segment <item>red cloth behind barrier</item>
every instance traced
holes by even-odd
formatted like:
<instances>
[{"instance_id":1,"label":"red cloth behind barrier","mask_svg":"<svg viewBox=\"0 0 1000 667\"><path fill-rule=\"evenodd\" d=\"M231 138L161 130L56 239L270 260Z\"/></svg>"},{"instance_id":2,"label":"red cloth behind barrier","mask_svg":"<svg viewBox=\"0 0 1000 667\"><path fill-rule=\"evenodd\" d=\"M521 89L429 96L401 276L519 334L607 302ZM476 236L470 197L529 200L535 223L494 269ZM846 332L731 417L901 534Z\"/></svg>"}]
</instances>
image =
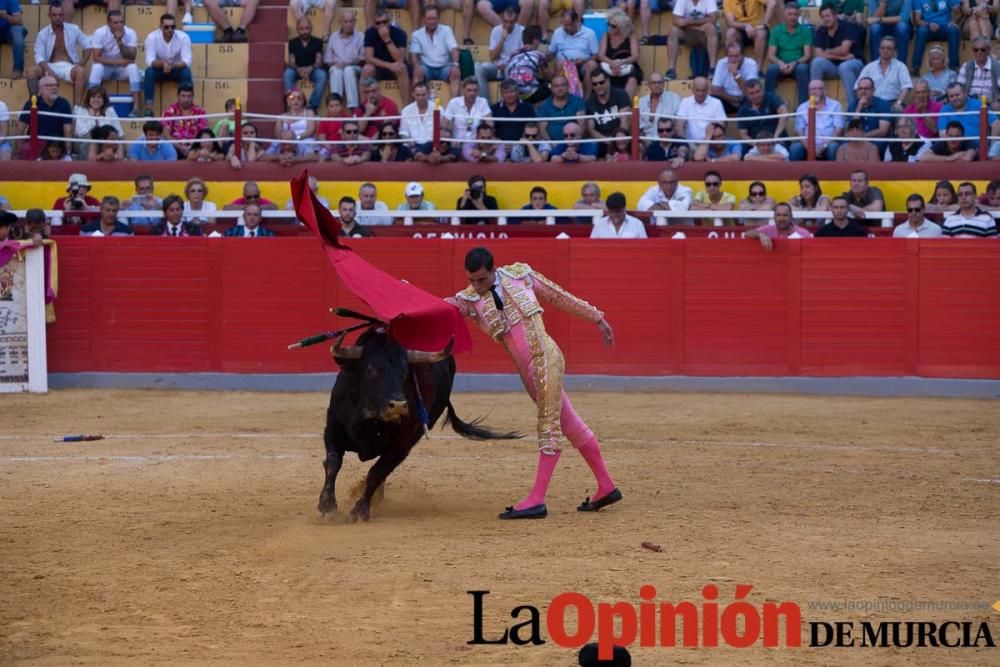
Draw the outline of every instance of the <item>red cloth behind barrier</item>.
<instances>
[{"instance_id":1,"label":"red cloth behind barrier","mask_svg":"<svg viewBox=\"0 0 1000 667\"><path fill-rule=\"evenodd\" d=\"M969 240L822 239L778 243L773 253L765 253L756 241L717 239L622 241L511 239L488 243L500 264L523 260L606 312L619 340L613 351L604 349L594 327L548 308L546 326L566 352L569 373L636 375L915 375L931 377L1000 377L1000 242ZM165 372L320 372L335 369L323 345L289 353L284 347L307 334L335 327L328 306L360 307L360 302L337 280L315 239L116 238L60 238L59 320L49 328L49 367L54 372L94 371ZM351 241L359 255L437 296L451 295L466 284L461 266L465 251L483 241L383 239ZM514 372L503 350L475 329L476 353L457 357L461 372Z\"/></svg>"}]
</instances>

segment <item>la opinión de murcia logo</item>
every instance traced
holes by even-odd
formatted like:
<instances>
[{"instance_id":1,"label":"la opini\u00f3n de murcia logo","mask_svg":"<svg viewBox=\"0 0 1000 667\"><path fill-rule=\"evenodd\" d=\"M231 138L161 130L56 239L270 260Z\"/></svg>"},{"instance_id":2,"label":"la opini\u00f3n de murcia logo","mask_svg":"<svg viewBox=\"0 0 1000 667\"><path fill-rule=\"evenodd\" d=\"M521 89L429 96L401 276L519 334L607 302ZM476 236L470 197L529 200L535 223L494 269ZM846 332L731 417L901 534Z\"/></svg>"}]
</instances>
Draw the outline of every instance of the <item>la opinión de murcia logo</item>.
<instances>
[{"instance_id":1,"label":"la opini\u00f3n de murcia logo","mask_svg":"<svg viewBox=\"0 0 1000 667\"><path fill-rule=\"evenodd\" d=\"M702 602L656 602L656 589L650 584L639 588L639 603L624 601L595 603L585 595L575 592L560 593L551 600L544 613L545 632L551 642L568 649L577 649L597 638L599 660L611 660L614 645L629 647L637 641L641 647L715 648L721 646L744 648L759 645L768 648L798 648L802 646L802 619L800 605L794 602L765 602L759 608L746 600L752 589L752 585L736 585L732 602L720 604L718 587L710 584L702 587ZM912 621L855 622L851 621L829 622L809 622L809 648L879 647L950 648L995 647L987 622L950 621L942 622ZM473 645L541 645L548 641L542 637L542 611L530 604L516 605L509 614L517 623L501 628L485 629L484 608L490 590L469 590L473 603L473 637L467 643Z\"/></svg>"}]
</instances>

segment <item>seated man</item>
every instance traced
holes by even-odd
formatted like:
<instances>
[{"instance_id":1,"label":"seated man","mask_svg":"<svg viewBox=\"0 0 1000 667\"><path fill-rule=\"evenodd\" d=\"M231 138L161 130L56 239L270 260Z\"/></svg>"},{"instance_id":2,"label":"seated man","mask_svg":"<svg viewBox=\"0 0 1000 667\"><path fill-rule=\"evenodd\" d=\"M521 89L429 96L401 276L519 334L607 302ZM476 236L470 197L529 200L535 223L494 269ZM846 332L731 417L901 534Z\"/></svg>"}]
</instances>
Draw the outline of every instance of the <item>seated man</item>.
<instances>
[{"instance_id":1,"label":"seated man","mask_svg":"<svg viewBox=\"0 0 1000 667\"><path fill-rule=\"evenodd\" d=\"M243 225L238 224L233 226L223 234L227 237L243 237L247 238L266 237L275 237L274 232L262 225L263 216L260 204L250 203L244 206L242 216Z\"/></svg>"},{"instance_id":2,"label":"seated man","mask_svg":"<svg viewBox=\"0 0 1000 667\"><path fill-rule=\"evenodd\" d=\"M973 140L978 148L979 125L979 114L965 114L961 112L970 111L979 111L982 106L981 101L977 98L971 98L967 95L963 86L955 82L948 86L947 91L948 102L944 104L937 119L940 137L946 136L946 129L949 123L954 121L960 123L963 127L965 137ZM987 122L992 125L994 133L1000 124L995 113L989 113Z\"/></svg>"},{"instance_id":3,"label":"seated man","mask_svg":"<svg viewBox=\"0 0 1000 667\"><path fill-rule=\"evenodd\" d=\"M825 83L821 80L814 80L809 83L809 94L816 99L816 124L815 133L816 139L815 152L816 158L831 161L836 160L837 142L824 137L838 137L844 133L845 121L839 101L826 97ZM808 136L809 101L798 105L796 116L796 131L799 136ZM806 160L807 150L803 142L795 141L788 150L792 161Z\"/></svg>"},{"instance_id":4,"label":"seated man","mask_svg":"<svg viewBox=\"0 0 1000 667\"><path fill-rule=\"evenodd\" d=\"M925 79L921 78L914 81L913 88L913 102L903 110L905 114L915 116L916 131L918 136L927 139L939 136L937 128L937 119L942 108L943 104L932 95L930 84Z\"/></svg>"},{"instance_id":5,"label":"seated man","mask_svg":"<svg viewBox=\"0 0 1000 667\"><path fill-rule=\"evenodd\" d=\"M741 51L752 43L754 47L754 58L756 62L762 64L765 58L768 45L769 26L772 22L778 4L773 0L724 0L723 6L727 27L725 39L727 44L738 44Z\"/></svg>"},{"instance_id":6,"label":"seated man","mask_svg":"<svg viewBox=\"0 0 1000 667\"><path fill-rule=\"evenodd\" d=\"M161 211L163 201L154 194L155 186L152 177L145 175L140 175L134 179L135 195L128 201L127 211ZM127 222L131 225L153 225L160 221L160 217L130 217Z\"/></svg>"},{"instance_id":7,"label":"seated man","mask_svg":"<svg viewBox=\"0 0 1000 667\"><path fill-rule=\"evenodd\" d=\"M673 5L673 21L668 40L668 69L664 75L667 80L676 80L676 65L681 43L691 48L705 47L707 49L709 70L715 71L718 51L719 29L717 23L719 11L716 0L676 0Z\"/></svg>"},{"instance_id":8,"label":"seated man","mask_svg":"<svg viewBox=\"0 0 1000 667\"><path fill-rule=\"evenodd\" d=\"M248 42L247 28L255 16L259 0L203 0L210 19L223 31L222 43L244 43ZM243 11L238 25L233 29L228 18L222 10L221 6L230 7L242 7Z\"/></svg>"},{"instance_id":9,"label":"seated man","mask_svg":"<svg viewBox=\"0 0 1000 667\"><path fill-rule=\"evenodd\" d=\"M774 241L783 238L812 238L813 234L803 227L794 224L792 208L788 203L780 202L773 207L773 222L748 230L744 234L745 238L757 238L765 250L770 251L774 248Z\"/></svg>"},{"instance_id":10,"label":"seated man","mask_svg":"<svg viewBox=\"0 0 1000 667\"><path fill-rule=\"evenodd\" d=\"M357 21L355 9L344 9L341 13L339 30L330 35L323 57L323 62L328 68L328 76L330 93L340 95L346 102L347 108L353 111L360 107L359 83L363 66L365 62L364 33L355 30Z\"/></svg>"},{"instance_id":11,"label":"seated man","mask_svg":"<svg viewBox=\"0 0 1000 667\"><path fill-rule=\"evenodd\" d=\"M747 97L737 112L739 138L744 140L757 137L760 132L766 131L773 137L779 137L784 136L786 128L788 109L784 101L774 93L766 93L759 79L752 79L746 82L745 88ZM747 144L743 144L743 153L748 152L751 147ZM783 116L776 118L770 116Z\"/></svg>"},{"instance_id":12,"label":"seated man","mask_svg":"<svg viewBox=\"0 0 1000 667\"><path fill-rule=\"evenodd\" d=\"M768 162L777 161L789 161L789 153L781 143L773 141L774 135L767 130L760 130L754 138L757 139L757 143L743 156L743 161L764 161Z\"/></svg>"},{"instance_id":13,"label":"seated man","mask_svg":"<svg viewBox=\"0 0 1000 667\"><path fill-rule=\"evenodd\" d=\"M591 239L625 238L634 239L646 239L647 235L644 224L636 218L627 214L626 209L627 205L625 195L620 192L615 192L608 195L607 206L607 215L595 219L590 236Z\"/></svg>"},{"instance_id":14,"label":"seated man","mask_svg":"<svg viewBox=\"0 0 1000 667\"><path fill-rule=\"evenodd\" d=\"M797 105L808 101L808 91L810 64L813 55L812 42L813 36L810 27L799 23L800 11L797 3L789 2L784 4L784 21L774 28L769 38L768 53L769 64L766 71L766 93L775 93L779 78L795 77L797 86Z\"/></svg>"},{"instance_id":15,"label":"seated man","mask_svg":"<svg viewBox=\"0 0 1000 667\"><path fill-rule=\"evenodd\" d=\"M377 189L373 183L367 182L360 186L358 194L358 205L356 209L356 215L359 222L367 226L387 226L393 224L393 218L388 215L382 215L377 212L389 211L389 207L383 202L378 200Z\"/></svg>"},{"instance_id":16,"label":"seated man","mask_svg":"<svg viewBox=\"0 0 1000 667\"><path fill-rule=\"evenodd\" d=\"M525 123L521 141L512 147L509 158L509 162L526 162L539 163L548 161L552 151L551 145L542 139L538 123L531 121Z\"/></svg>"},{"instance_id":17,"label":"seated man","mask_svg":"<svg viewBox=\"0 0 1000 667\"><path fill-rule=\"evenodd\" d=\"M682 99L677 112L678 118L676 122L678 126L677 134L692 142L702 141L705 137L707 129L712 122L725 122L726 115L721 101L709 95L709 82L707 78L697 76L692 82L692 95Z\"/></svg>"},{"instance_id":18,"label":"seated man","mask_svg":"<svg viewBox=\"0 0 1000 667\"><path fill-rule=\"evenodd\" d=\"M891 126L890 118L881 114L890 114L893 110L887 100L875 96L875 84L873 80L867 77L858 78L856 89L856 98L848 107L847 112L854 115L848 118L858 119L862 122L863 135L874 142L880 154L884 151L885 145L877 140L890 136Z\"/></svg>"},{"instance_id":19,"label":"seated man","mask_svg":"<svg viewBox=\"0 0 1000 667\"><path fill-rule=\"evenodd\" d=\"M913 117L901 116L896 120L895 133L897 138L903 140L898 142L889 142L883 153L883 162L916 162L921 160L924 154L931 150L931 145L916 135L916 128Z\"/></svg>"},{"instance_id":20,"label":"seated man","mask_svg":"<svg viewBox=\"0 0 1000 667\"><path fill-rule=\"evenodd\" d=\"M833 238L856 237L863 238L868 236L868 229L856 220L848 217L849 204L846 196L838 196L831 199L831 207L832 219L820 227L816 234L816 238Z\"/></svg>"},{"instance_id":21,"label":"seated man","mask_svg":"<svg viewBox=\"0 0 1000 667\"><path fill-rule=\"evenodd\" d=\"M690 188L684 185L680 184L675 172L667 168L658 175L657 184L649 188L642 196L637 205L637 210L644 211L666 210L685 211L690 210L692 199L692 192ZM672 218L668 221L677 224L685 224L688 220ZM665 224L663 221L655 224Z\"/></svg>"},{"instance_id":22,"label":"seated man","mask_svg":"<svg viewBox=\"0 0 1000 667\"><path fill-rule=\"evenodd\" d=\"M488 90L488 81L498 81L504 79L506 75L506 68L511 56L524 46L522 37L525 27L517 23L518 9L516 4L512 4L505 7L500 15L500 22L491 29L488 46L489 50L489 60L475 63L475 72L481 90Z\"/></svg>"},{"instance_id":23,"label":"seated man","mask_svg":"<svg viewBox=\"0 0 1000 667\"><path fill-rule=\"evenodd\" d=\"M121 205L119 199L113 196L105 196L100 203L100 214L99 218L83 225L80 230L80 236L95 236L99 234L105 237L114 236L134 236L131 225L119 221L118 216Z\"/></svg>"},{"instance_id":24,"label":"seated man","mask_svg":"<svg viewBox=\"0 0 1000 667\"><path fill-rule=\"evenodd\" d=\"M58 198L52 205L53 210L71 212L64 215L63 220L64 224L82 224L94 219L94 215L87 215L98 212L101 204L99 200L89 194L92 186L84 173L74 173L69 178L67 190L68 196ZM83 213L74 215L73 211Z\"/></svg>"},{"instance_id":25,"label":"seated man","mask_svg":"<svg viewBox=\"0 0 1000 667\"><path fill-rule=\"evenodd\" d=\"M174 142L174 146L180 158L185 159L189 153L193 141L198 135L200 131L207 128L206 110L194 104L194 89L190 84L183 84L178 87L177 96L177 101L163 110L163 117L172 119L163 122L165 137Z\"/></svg>"},{"instance_id":26,"label":"seated man","mask_svg":"<svg viewBox=\"0 0 1000 667\"><path fill-rule=\"evenodd\" d=\"M505 141L517 141L521 138L527 119L536 118L535 107L519 98L517 82L509 78L500 83L500 90L501 100L491 106L491 115L496 126L496 137Z\"/></svg>"},{"instance_id":27,"label":"seated man","mask_svg":"<svg viewBox=\"0 0 1000 667\"><path fill-rule=\"evenodd\" d=\"M874 87L874 95L878 98L886 101L893 111L897 113L902 110L913 85L908 69L902 61L897 58L897 49L895 39L887 36L882 39L878 47L880 54L878 59L866 65L860 72L856 87L859 87L863 79L870 79Z\"/></svg>"},{"instance_id":28,"label":"seated man","mask_svg":"<svg viewBox=\"0 0 1000 667\"><path fill-rule=\"evenodd\" d=\"M962 182L958 188L958 210L946 217L942 229L943 236L958 238L977 238L996 237L998 233L997 226L989 211L984 210L977 205L977 192L975 184L970 182Z\"/></svg>"},{"instance_id":29,"label":"seated man","mask_svg":"<svg viewBox=\"0 0 1000 667\"><path fill-rule=\"evenodd\" d=\"M431 164L441 164L459 161L461 155L459 147L454 145L450 140L451 136L450 131L442 127L440 134L439 147L435 149L432 140L417 146L413 156L413 161Z\"/></svg>"},{"instance_id":30,"label":"seated man","mask_svg":"<svg viewBox=\"0 0 1000 667\"><path fill-rule=\"evenodd\" d=\"M448 129L454 139L463 146L468 140L477 139L476 131L481 124L491 122L492 114L490 106L487 100L479 95L478 84L474 77L468 77L462 83L462 96L451 98L441 114L441 126Z\"/></svg>"},{"instance_id":31,"label":"seated man","mask_svg":"<svg viewBox=\"0 0 1000 667\"><path fill-rule=\"evenodd\" d=\"M557 207L549 203L547 197L547 190L543 187L539 186L535 186L530 190L529 202L521 207L522 210L533 210L537 211L548 210L557 210ZM547 217L526 217L524 218L512 218L508 220L508 224L547 224ZM564 224L570 221L566 219L557 219L553 222L557 224Z\"/></svg>"},{"instance_id":32,"label":"seated man","mask_svg":"<svg viewBox=\"0 0 1000 667\"><path fill-rule=\"evenodd\" d=\"M959 48L961 31L956 22L961 10L961 0L913 0L913 23L916 33L915 44L911 71L915 74L919 73L927 42L932 41L948 41L949 67L953 69L958 67L960 62Z\"/></svg>"},{"instance_id":33,"label":"seated man","mask_svg":"<svg viewBox=\"0 0 1000 667\"><path fill-rule=\"evenodd\" d=\"M662 74L654 71L649 75L647 82L649 89L649 93L639 98L639 119L642 139L647 142L653 140L656 136L656 124L659 116L675 116L682 98L675 93L664 89L665 81Z\"/></svg>"},{"instance_id":34,"label":"seated man","mask_svg":"<svg viewBox=\"0 0 1000 667\"><path fill-rule=\"evenodd\" d=\"M590 76L597 68L598 40L592 28L582 25L580 14L575 10L567 10L562 12L560 20L561 26L553 34L548 52L550 56L556 58L557 65L564 69L571 66L576 68L582 87L583 97L590 95Z\"/></svg>"},{"instance_id":35,"label":"seated man","mask_svg":"<svg viewBox=\"0 0 1000 667\"><path fill-rule=\"evenodd\" d=\"M462 211L476 211L499 210L497 200L486 192L487 183L485 177L474 173L467 181L468 187L457 201L455 208ZM460 218L461 224L496 224L496 218L492 216L484 216Z\"/></svg>"},{"instance_id":36,"label":"seated man","mask_svg":"<svg viewBox=\"0 0 1000 667\"><path fill-rule=\"evenodd\" d=\"M168 141L163 141L164 125L158 121L151 120L145 122L142 127L143 134L145 141L131 144L128 150L128 159L135 161L174 161L178 160L176 148Z\"/></svg>"},{"instance_id":37,"label":"seated man","mask_svg":"<svg viewBox=\"0 0 1000 667\"><path fill-rule=\"evenodd\" d=\"M407 139L411 147L417 148L429 143L433 140L434 107L430 100L429 89L425 82L419 81L414 84L411 97L413 101L402 109L399 132L401 137Z\"/></svg>"},{"instance_id":38,"label":"seated man","mask_svg":"<svg viewBox=\"0 0 1000 667\"><path fill-rule=\"evenodd\" d=\"M410 13L411 23L411 30L416 28L420 22L420 12L421 0L363 0L364 16L366 24L370 26L377 20L381 12L387 12L390 10L397 10L408 9Z\"/></svg>"},{"instance_id":39,"label":"seated man","mask_svg":"<svg viewBox=\"0 0 1000 667\"><path fill-rule=\"evenodd\" d=\"M835 158L836 162L880 162L880 151L877 145L866 139L862 118L853 118L848 122L845 133L846 140L839 144Z\"/></svg>"},{"instance_id":40,"label":"seated man","mask_svg":"<svg viewBox=\"0 0 1000 667\"><path fill-rule=\"evenodd\" d=\"M848 203L848 211L853 218L864 219L866 212L880 212L886 210L884 195L878 187L870 186L867 172L860 169L853 171L850 175L850 189L840 196Z\"/></svg>"},{"instance_id":41,"label":"seated man","mask_svg":"<svg viewBox=\"0 0 1000 667\"><path fill-rule=\"evenodd\" d=\"M404 191L405 201L397 207L397 211L417 212L432 211L436 210L434 203L426 199L423 186L417 182L409 182ZM423 223L433 223L440 222L440 220L423 216L414 216L412 222ZM401 224L406 221L402 218L395 218L396 224Z\"/></svg>"},{"instance_id":42,"label":"seated man","mask_svg":"<svg viewBox=\"0 0 1000 667\"><path fill-rule=\"evenodd\" d=\"M981 36L973 39L972 48L975 58L963 64L959 70L956 82L964 87L967 95L974 99L986 98L988 106L996 110L1000 110L1000 59L991 56L991 43L989 37Z\"/></svg>"},{"instance_id":43,"label":"seated man","mask_svg":"<svg viewBox=\"0 0 1000 667\"><path fill-rule=\"evenodd\" d=\"M193 82L191 73L192 53L190 37L184 32L177 29L177 22L172 14L164 14L160 19L159 29L151 32L146 38L144 44L146 68L144 77L145 109L144 115L152 117L154 113L152 106L155 94L156 83L166 80L176 81L181 85L193 86Z\"/></svg>"},{"instance_id":44,"label":"seated man","mask_svg":"<svg viewBox=\"0 0 1000 667\"><path fill-rule=\"evenodd\" d=\"M38 82L39 94L36 99L38 112L50 112L54 114L62 114L63 116L46 115L39 114L37 127L39 136L62 136L68 139L73 136L73 121L71 117L73 110L68 100L59 96L59 85L56 78L49 76L44 76ZM28 135L30 127L30 112L32 101L29 97L23 106L23 110L18 119L18 133L22 135ZM36 153L32 153L30 141L23 141L20 148L20 159L35 160L40 156Z\"/></svg>"},{"instance_id":45,"label":"seated man","mask_svg":"<svg viewBox=\"0 0 1000 667\"><path fill-rule=\"evenodd\" d=\"M493 127L487 124L480 124L476 132L476 142L463 144L462 155L464 161L469 162L498 163L506 161L506 146L496 142Z\"/></svg>"},{"instance_id":46,"label":"seated man","mask_svg":"<svg viewBox=\"0 0 1000 667\"><path fill-rule=\"evenodd\" d=\"M362 107L358 116L361 135L370 138L375 138L382 126L387 123L393 125L398 131L400 111L395 101L382 93L378 80L374 78L367 78L362 81Z\"/></svg>"},{"instance_id":47,"label":"seated man","mask_svg":"<svg viewBox=\"0 0 1000 667\"><path fill-rule=\"evenodd\" d=\"M296 140L294 133L288 130L281 130L277 138L258 160L262 162L274 162L286 167L294 166L305 163L319 161L319 157L310 148L308 143Z\"/></svg>"},{"instance_id":48,"label":"seated man","mask_svg":"<svg viewBox=\"0 0 1000 667\"><path fill-rule=\"evenodd\" d=\"M722 102L727 113L736 113L747 97L747 83L752 80L757 80L759 73L758 64L752 59L744 57L742 49L738 43L733 42L726 46L726 59L718 62L715 68L711 84L711 94Z\"/></svg>"},{"instance_id":49,"label":"seated man","mask_svg":"<svg viewBox=\"0 0 1000 667\"><path fill-rule=\"evenodd\" d=\"M602 70L594 72L591 77L592 92L586 101L585 113L596 117L587 119L585 134L588 138L600 139L614 137L617 130L623 129L627 134L630 130L632 105L630 96L622 89L612 87L610 77ZM603 157L607 152L607 142L596 143L598 158Z\"/></svg>"},{"instance_id":50,"label":"seated man","mask_svg":"<svg viewBox=\"0 0 1000 667\"><path fill-rule=\"evenodd\" d=\"M278 205L268 199L263 197L259 186L255 181L247 181L242 188L242 197L236 199L230 203L224 206L224 210L243 210L247 204L254 203L259 205L264 210L278 210Z\"/></svg>"},{"instance_id":51,"label":"seated man","mask_svg":"<svg viewBox=\"0 0 1000 667\"><path fill-rule=\"evenodd\" d=\"M458 95L460 77L458 47L453 31L449 26L440 24L438 7L429 4L424 11L424 26L411 34L410 54L415 81L443 81L449 84L450 94L453 98Z\"/></svg>"},{"instance_id":52,"label":"seated man","mask_svg":"<svg viewBox=\"0 0 1000 667\"><path fill-rule=\"evenodd\" d=\"M330 161L342 164L346 166L353 166L369 161L371 157L367 146L367 142L363 144L359 142L361 136L359 123L353 120L347 120L342 124L341 133L342 141L349 142L330 146Z\"/></svg>"},{"instance_id":53,"label":"seated man","mask_svg":"<svg viewBox=\"0 0 1000 667\"><path fill-rule=\"evenodd\" d=\"M375 236L356 216L356 202L351 196L343 196L338 203L338 219L341 226L340 235L346 237L365 238Z\"/></svg>"},{"instance_id":54,"label":"seated man","mask_svg":"<svg viewBox=\"0 0 1000 667\"><path fill-rule=\"evenodd\" d=\"M563 142L554 147L549 161L556 163L569 163L592 162L597 159L597 145L590 141L584 141L582 126L575 122L569 122L564 125L562 133Z\"/></svg>"},{"instance_id":55,"label":"seated man","mask_svg":"<svg viewBox=\"0 0 1000 667\"><path fill-rule=\"evenodd\" d=\"M733 211L738 203L735 195L723 189L723 179L719 172L712 170L705 173L704 180L705 189L694 194L689 210ZM725 219L719 217L716 221L716 227L726 223L733 224L734 218ZM696 222L703 223L712 220L708 218L700 218Z\"/></svg>"},{"instance_id":56,"label":"seated man","mask_svg":"<svg viewBox=\"0 0 1000 667\"><path fill-rule=\"evenodd\" d=\"M812 80L835 79L842 79L849 106L855 100L855 83L863 66L861 58L862 50L860 35L855 25L851 22L839 19L832 5L823 5L820 10L822 26L817 27L813 38L814 54L810 67L810 76Z\"/></svg>"},{"instance_id":57,"label":"seated man","mask_svg":"<svg viewBox=\"0 0 1000 667\"><path fill-rule=\"evenodd\" d=\"M740 161L742 154L741 146L728 141L724 124L717 122L713 122L706 128L704 141L698 144L692 157L692 161L708 161L712 162L725 161Z\"/></svg>"},{"instance_id":58,"label":"seated man","mask_svg":"<svg viewBox=\"0 0 1000 667\"><path fill-rule=\"evenodd\" d=\"M686 160L690 158L689 147L683 140L676 137L674 120L670 118L658 118L657 123L657 134L660 140L650 144L646 151L645 160L650 161L669 161L674 169L680 168Z\"/></svg>"},{"instance_id":59,"label":"seated man","mask_svg":"<svg viewBox=\"0 0 1000 667\"><path fill-rule=\"evenodd\" d=\"M569 85L566 77L560 75L552 79L551 89L552 95L538 106L538 118L559 118L574 119L585 114L585 103L583 99L569 92ZM563 129L568 121L554 120L539 121L542 136L553 141L561 141L563 137Z\"/></svg>"},{"instance_id":60,"label":"seated man","mask_svg":"<svg viewBox=\"0 0 1000 667\"><path fill-rule=\"evenodd\" d=\"M0 4L0 44L10 44L12 49L13 65L10 76L13 81L22 78L24 69L24 61L25 43L27 35L27 30L23 25L23 17L18 0L3 0Z\"/></svg>"},{"instance_id":61,"label":"seated man","mask_svg":"<svg viewBox=\"0 0 1000 667\"><path fill-rule=\"evenodd\" d=\"M391 18L387 10L377 10L374 22L367 28L364 34L365 64L361 73L362 80L373 78L380 81L396 79L404 105L409 102L410 78L410 66L408 61L406 32L390 23Z\"/></svg>"},{"instance_id":62,"label":"seated man","mask_svg":"<svg viewBox=\"0 0 1000 667\"><path fill-rule=\"evenodd\" d=\"M908 218L893 230L893 238L938 238L943 235L940 226L926 219L925 214L926 206L924 198L919 194L914 193L908 197L906 203Z\"/></svg>"},{"instance_id":63,"label":"seated man","mask_svg":"<svg viewBox=\"0 0 1000 667\"><path fill-rule=\"evenodd\" d=\"M963 137L964 129L961 123L952 120L946 127L946 136L949 141L941 142L933 142L930 149L919 156L919 162L970 162L978 160L978 151L974 142Z\"/></svg>"},{"instance_id":64,"label":"seated man","mask_svg":"<svg viewBox=\"0 0 1000 667\"><path fill-rule=\"evenodd\" d=\"M298 19L296 26L297 36L287 42L287 58L283 76L284 92L286 96L297 87L297 81L311 81L313 88L308 105L315 113L319 113L319 109L325 90L327 79L327 71L323 64L323 42L311 34L312 27L308 18ZM357 90L355 85L355 105L357 105Z\"/></svg>"},{"instance_id":65,"label":"seated man","mask_svg":"<svg viewBox=\"0 0 1000 667\"><path fill-rule=\"evenodd\" d=\"M97 29L90 39L92 65L88 83L88 87L98 87L108 80L120 81L127 80L133 99L133 107L129 117L138 117L142 111L142 76L135 61L138 47L138 42L136 32L125 25L124 17L121 11L108 11L106 25Z\"/></svg>"},{"instance_id":66,"label":"seated man","mask_svg":"<svg viewBox=\"0 0 1000 667\"><path fill-rule=\"evenodd\" d=\"M85 105L84 94L87 79L83 63L88 45L88 38L76 24L64 22L64 10L59 0L52 0L48 7L48 15L49 25L39 31L35 41L34 50L35 65L28 71L28 90L31 95L38 95L39 80L44 76L49 76L72 84L74 88L74 104Z\"/></svg>"}]
</instances>

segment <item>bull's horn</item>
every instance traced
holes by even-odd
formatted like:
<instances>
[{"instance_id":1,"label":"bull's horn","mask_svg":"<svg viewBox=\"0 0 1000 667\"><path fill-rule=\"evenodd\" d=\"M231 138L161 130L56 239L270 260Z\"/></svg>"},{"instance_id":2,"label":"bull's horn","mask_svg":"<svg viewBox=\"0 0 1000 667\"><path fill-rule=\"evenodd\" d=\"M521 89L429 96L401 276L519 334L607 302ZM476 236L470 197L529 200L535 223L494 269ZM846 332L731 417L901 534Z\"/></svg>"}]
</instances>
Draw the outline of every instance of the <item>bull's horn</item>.
<instances>
[{"instance_id":1,"label":"bull's horn","mask_svg":"<svg viewBox=\"0 0 1000 667\"><path fill-rule=\"evenodd\" d=\"M331 348L331 354L335 359L344 360L354 360L362 358L363 346L341 346L346 334L340 336Z\"/></svg>"},{"instance_id":2,"label":"bull's horn","mask_svg":"<svg viewBox=\"0 0 1000 667\"><path fill-rule=\"evenodd\" d=\"M438 352L425 352L421 351L407 350L407 359L411 364L428 363L432 363L441 361L447 358L451 355L454 341L453 337L442 351Z\"/></svg>"}]
</instances>

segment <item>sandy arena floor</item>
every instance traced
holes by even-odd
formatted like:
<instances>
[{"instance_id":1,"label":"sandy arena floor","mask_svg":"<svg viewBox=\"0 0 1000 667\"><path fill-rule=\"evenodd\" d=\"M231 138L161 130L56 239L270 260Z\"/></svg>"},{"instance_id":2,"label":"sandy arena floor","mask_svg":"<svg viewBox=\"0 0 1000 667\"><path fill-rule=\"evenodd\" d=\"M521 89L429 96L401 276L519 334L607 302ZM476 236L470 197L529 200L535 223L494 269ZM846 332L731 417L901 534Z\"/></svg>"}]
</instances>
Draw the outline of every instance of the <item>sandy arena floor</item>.
<instances>
[{"instance_id":1,"label":"sandy arena floor","mask_svg":"<svg viewBox=\"0 0 1000 667\"><path fill-rule=\"evenodd\" d=\"M732 601L736 584L750 584L752 605L788 600L802 605L804 643L808 642L807 620L987 620L1000 643L1000 613L990 610L861 611L809 609L810 601L972 601L991 604L1000 598L1000 403L987 401L732 395L578 393L573 402L598 433L625 501L599 514L579 514L574 508L594 487L582 458L567 450L557 470L543 522L499 522L495 514L526 492L536 462L533 442L476 443L448 437L422 442L392 477L371 524L351 525L319 521L314 510L322 481L322 430L327 395L83 390L0 397L5 417L0 433L0 664L110 664L181 663L387 665L573 665L575 652L558 646L472 646L472 590L486 590L485 635L499 636L516 604L532 604L544 613L554 595L578 591L597 601L639 603L639 586L653 584L660 602L702 602L702 586L719 585L721 607ZM997 664L1000 649L766 649L632 647L635 664ZM458 413L465 419L489 412L488 424L532 432L532 406L524 394L457 394ZM350 508L346 494L365 469L353 456L346 461L338 490L341 509ZM53 435L100 432L113 438L92 443L52 443ZM642 548L643 540L663 545L661 554Z\"/></svg>"}]
</instances>

